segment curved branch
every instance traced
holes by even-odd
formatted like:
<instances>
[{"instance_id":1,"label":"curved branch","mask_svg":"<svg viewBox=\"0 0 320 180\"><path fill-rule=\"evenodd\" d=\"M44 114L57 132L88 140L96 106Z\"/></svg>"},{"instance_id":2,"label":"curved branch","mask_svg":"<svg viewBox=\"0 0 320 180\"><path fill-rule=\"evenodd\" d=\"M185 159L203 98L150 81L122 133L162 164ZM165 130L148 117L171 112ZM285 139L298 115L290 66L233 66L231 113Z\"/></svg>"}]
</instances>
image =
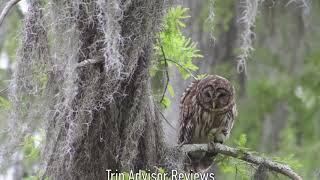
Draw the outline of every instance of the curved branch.
<instances>
[{"instance_id":1,"label":"curved branch","mask_svg":"<svg viewBox=\"0 0 320 180\"><path fill-rule=\"evenodd\" d=\"M161 98L160 102L161 104L163 100L169 84L170 79L169 78L168 65L167 60L163 47L161 43L159 43L160 45L161 50L165 63L165 69L166 79L166 83L164 88L165 88Z\"/></svg>"},{"instance_id":2,"label":"curved branch","mask_svg":"<svg viewBox=\"0 0 320 180\"><path fill-rule=\"evenodd\" d=\"M14 5L18 3L20 0L11 0L8 2L7 3L3 9L0 15L0 26L1 26L5 18Z\"/></svg>"},{"instance_id":3,"label":"curved branch","mask_svg":"<svg viewBox=\"0 0 320 180\"><path fill-rule=\"evenodd\" d=\"M197 80L197 79L192 73L192 72L179 63L171 59L166 59L166 60L171 62L182 68L184 70L189 73L191 77L195 80Z\"/></svg>"},{"instance_id":4,"label":"curved branch","mask_svg":"<svg viewBox=\"0 0 320 180\"><path fill-rule=\"evenodd\" d=\"M224 155L229 156L257 165L262 165L267 168L271 170L284 175L294 180L302 180L302 178L287 165L272 161L272 160L266 158L251 154L250 152L245 152L242 150L235 148L230 147L222 144L217 143L213 143L208 146L207 144L188 144L184 145L181 147L183 152L187 152L201 150L212 152L220 153Z\"/></svg>"}]
</instances>

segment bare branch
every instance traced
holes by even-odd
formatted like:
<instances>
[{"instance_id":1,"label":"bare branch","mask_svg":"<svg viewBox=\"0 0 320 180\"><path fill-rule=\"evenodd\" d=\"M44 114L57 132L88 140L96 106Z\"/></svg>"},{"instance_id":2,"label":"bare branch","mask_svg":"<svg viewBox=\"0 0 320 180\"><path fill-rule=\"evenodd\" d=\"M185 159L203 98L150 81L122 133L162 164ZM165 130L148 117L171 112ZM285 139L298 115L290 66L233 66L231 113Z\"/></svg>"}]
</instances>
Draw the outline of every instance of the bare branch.
<instances>
[{"instance_id":1,"label":"bare branch","mask_svg":"<svg viewBox=\"0 0 320 180\"><path fill-rule=\"evenodd\" d=\"M163 100L169 84L170 78L169 80L168 63L167 61L173 62L174 63L186 71L195 79L197 78L189 71L191 70L189 70L177 62L173 60L167 58L162 45L159 39L159 42L158 42L160 46L161 51L165 65L165 72L166 78L166 82L163 93L160 100L160 102L161 104Z\"/></svg>"},{"instance_id":2,"label":"bare branch","mask_svg":"<svg viewBox=\"0 0 320 180\"><path fill-rule=\"evenodd\" d=\"M294 180L302 180L302 178L287 165L272 161L272 160L262 157L253 154L249 152L245 152L242 150L235 148L229 147L225 145L217 143L213 143L208 146L207 144L188 144L184 145L181 147L183 152L187 152L201 150L220 153L224 155L229 156L257 165L262 165L267 168L271 170L284 175Z\"/></svg>"},{"instance_id":3,"label":"bare branch","mask_svg":"<svg viewBox=\"0 0 320 180\"><path fill-rule=\"evenodd\" d=\"M169 126L175 130L177 130L166 118L156 103L155 106L155 107L162 117L168 124Z\"/></svg>"},{"instance_id":4,"label":"bare branch","mask_svg":"<svg viewBox=\"0 0 320 180\"><path fill-rule=\"evenodd\" d=\"M7 3L3 9L3 10L0 15L0 26L1 26L5 18L14 5L18 3L20 0L11 0L8 2Z\"/></svg>"},{"instance_id":5,"label":"bare branch","mask_svg":"<svg viewBox=\"0 0 320 180\"><path fill-rule=\"evenodd\" d=\"M160 45L161 50L165 63L165 69L166 79L166 83L164 88L165 88L161 98L160 102L161 104L163 100L168 87L169 81L170 81L169 77L168 66L167 59L165 55L165 53L163 47L161 43L159 43Z\"/></svg>"},{"instance_id":6,"label":"bare branch","mask_svg":"<svg viewBox=\"0 0 320 180\"><path fill-rule=\"evenodd\" d=\"M195 80L197 80L197 79L192 73L192 72L176 61L175 61L171 59L166 59L166 60L171 62L182 68L184 70L189 73L191 77Z\"/></svg>"},{"instance_id":7,"label":"bare branch","mask_svg":"<svg viewBox=\"0 0 320 180\"><path fill-rule=\"evenodd\" d=\"M10 88L6 87L8 88L5 88L1 90L0 89L0 93L2 93L8 90Z\"/></svg>"}]
</instances>

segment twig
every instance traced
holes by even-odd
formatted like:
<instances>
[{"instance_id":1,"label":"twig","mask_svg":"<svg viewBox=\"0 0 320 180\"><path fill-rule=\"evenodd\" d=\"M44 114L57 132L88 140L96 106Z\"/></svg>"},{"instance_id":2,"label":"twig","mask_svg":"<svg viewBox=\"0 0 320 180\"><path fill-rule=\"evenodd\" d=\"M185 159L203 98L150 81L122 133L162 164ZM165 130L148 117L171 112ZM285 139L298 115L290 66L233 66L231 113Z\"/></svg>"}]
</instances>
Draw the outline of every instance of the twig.
<instances>
[{"instance_id":1,"label":"twig","mask_svg":"<svg viewBox=\"0 0 320 180\"><path fill-rule=\"evenodd\" d=\"M11 0L8 2L7 3L3 9L0 15L0 26L1 26L5 18L14 5L18 3L20 0Z\"/></svg>"},{"instance_id":2,"label":"twig","mask_svg":"<svg viewBox=\"0 0 320 180\"><path fill-rule=\"evenodd\" d=\"M302 180L302 178L287 165L272 161L272 160L262 157L253 154L249 152L245 152L242 150L235 148L229 147L225 145L217 143L213 143L208 146L207 144L189 144L183 145L181 150L184 152L196 151L201 150L212 152L220 153L224 155L229 156L257 165L262 165L267 168L271 170L284 175L294 180Z\"/></svg>"},{"instance_id":3,"label":"twig","mask_svg":"<svg viewBox=\"0 0 320 180\"><path fill-rule=\"evenodd\" d=\"M163 100L168 87L169 82L170 80L169 78L168 65L167 61L173 62L174 63L186 71L195 79L198 79L189 71L191 70L189 70L177 62L173 60L167 58L166 56L162 45L161 42L158 42L158 43L160 47L161 51L165 64L166 81L165 88L164 86L164 91L161 97L160 103L162 103ZM158 41L160 41L159 39Z\"/></svg>"},{"instance_id":4,"label":"twig","mask_svg":"<svg viewBox=\"0 0 320 180\"><path fill-rule=\"evenodd\" d=\"M165 59L168 61L172 62L180 67L189 73L191 77L195 80L197 80L197 79L192 73L192 72L179 63L175 61L170 59Z\"/></svg>"},{"instance_id":5,"label":"twig","mask_svg":"<svg viewBox=\"0 0 320 180\"><path fill-rule=\"evenodd\" d=\"M160 102L161 104L163 100L168 87L169 81L170 79L169 78L168 67L167 60L163 47L161 43L159 43L160 45L161 50L165 63L165 67L166 79L166 83L164 89L164 91L161 98Z\"/></svg>"},{"instance_id":6,"label":"twig","mask_svg":"<svg viewBox=\"0 0 320 180\"><path fill-rule=\"evenodd\" d=\"M2 93L8 90L10 88L6 87L8 88L5 88L1 90L0 89L0 93Z\"/></svg>"},{"instance_id":7,"label":"twig","mask_svg":"<svg viewBox=\"0 0 320 180\"><path fill-rule=\"evenodd\" d=\"M175 130L177 130L166 118L162 112L157 105L156 103L155 106L157 110L165 121L167 122L169 126Z\"/></svg>"}]
</instances>

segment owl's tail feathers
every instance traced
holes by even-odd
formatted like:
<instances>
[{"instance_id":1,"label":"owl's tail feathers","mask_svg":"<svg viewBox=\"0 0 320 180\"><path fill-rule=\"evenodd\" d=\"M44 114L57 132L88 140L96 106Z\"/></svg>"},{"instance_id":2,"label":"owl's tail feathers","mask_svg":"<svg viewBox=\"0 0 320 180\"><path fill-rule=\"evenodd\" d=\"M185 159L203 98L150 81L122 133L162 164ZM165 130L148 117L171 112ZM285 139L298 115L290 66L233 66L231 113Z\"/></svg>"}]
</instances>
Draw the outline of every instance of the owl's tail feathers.
<instances>
[{"instance_id":1,"label":"owl's tail feathers","mask_svg":"<svg viewBox=\"0 0 320 180\"><path fill-rule=\"evenodd\" d=\"M194 156L194 154L188 154L185 159L184 164L184 170L187 172L213 172L214 170L213 162L214 158L217 154L218 153L206 152L202 152L205 154L201 156Z\"/></svg>"}]
</instances>

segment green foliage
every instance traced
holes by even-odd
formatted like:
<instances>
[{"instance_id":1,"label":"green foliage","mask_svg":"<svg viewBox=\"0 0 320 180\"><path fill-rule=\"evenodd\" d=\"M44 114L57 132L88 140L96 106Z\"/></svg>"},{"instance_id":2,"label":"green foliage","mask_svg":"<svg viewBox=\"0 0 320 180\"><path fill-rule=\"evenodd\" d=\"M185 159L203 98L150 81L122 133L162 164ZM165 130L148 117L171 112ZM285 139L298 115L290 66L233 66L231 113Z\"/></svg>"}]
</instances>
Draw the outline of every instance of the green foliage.
<instances>
[{"instance_id":1,"label":"green foliage","mask_svg":"<svg viewBox=\"0 0 320 180\"><path fill-rule=\"evenodd\" d=\"M198 66L192 62L194 58L201 58L202 56L199 51L196 47L196 43L191 40L191 38L187 38L182 34L181 29L186 27L183 20L189 17L187 14L188 9L180 6L176 6L178 7L170 8L166 16L164 21L163 30L159 34L159 40L155 47L156 53L159 57L160 61L155 67L154 65L152 72L156 67L156 70L159 66L163 66L166 62L169 66L175 65L179 70L183 78L186 79L190 77L190 72L194 72L194 71L198 70Z\"/></svg>"},{"instance_id":2,"label":"green foliage","mask_svg":"<svg viewBox=\"0 0 320 180\"><path fill-rule=\"evenodd\" d=\"M245 145L251 149L257 149L261 148L261 138L263 130L263 122L266 117L272 115L276 109L278 103L285 103L288 109L287 119L272 119L279 121L287 121L286 126L280 131L281 135L279 145L275 151L269 152L264 156L272 159L283 164L287 164L307 179L313 179L312 175L316 171L318 164L314 159L320 159L317 152L320 148L319 144L315 144L318 140L320 136L319 129L320 125L319 120L319 113L318 109L319 105L320 89L319 73L320 65L320 54L318 50L311 51L305 56L304 64L299 67L299 72L292 74L286 61L280 58L278 54L275 54L268 49L261 48L257 48L252 58L255 60L250 63L251 68L249 73L255 75L248 78L246 87L247 96L239 101L239 116L233 131L231 138L234 139L244 132L250 140ZM234 144L238 146L236 139Z\"/></svg>"},{"instance_id":3,"label":"green foliage","mask_svg":"<svg viewBox=\"0 0 320 180\"><path fill-rule=\"evenodd\" d=\"M23 165L25 173L24 180L35 180L42 179L43 174L43 170L39 169L40 155L44 137L44 132L45 131L41 130L40 131L36 131L33 135L29 135L25 137L24 143L22 148L23 156ZM48 179L47 177L44 179Z\"/></svg>"},{"instance_id":4,"label":"green foliage","mask_svg":"<svg viewBox=\"0 0 320 180\"><path fill-rule=\"evenodd\" d=\"M158 35L158 40L155 46L155 53L157 57L157 60L152 67L150 71L151 76L155 77L164 69L164 71L168 71L167 67L168 68L173 66L177 68L181 74L184 79L186 79L190 77L194 71L198 70L198 66L193 63L194 58L201 58L202 56L199 51L196 47L196 43L191 40L191 39L184 36L181 31L186 26L183 20L190 17L187 13L188 9L180 6L176 7L170 8L164 20L163 29ZM170 107L171 103L170 99L168 97L164 97L161 103L164 108ZM167 89L171 97L174 97L175 93L171 85L169 83L166 89Z\"/></svg>"},{"instance_id":5,"label":"green foliage","mask_svg":"<svg viewBox=\"0 0 320 180\"><path fill-rule=\"evenodd\" d=\"M10 109L11 108L11 104L10 101L1 96L0 97L0 108L6 109Z\"/></svg>"},{"instance_id":6,"label":"green foliage","mask_svg":"<svg viewBox=\"0 0 320 180\"><path fill-rule=\"evenodd\" d=\"M164 107L162 108L166 108L165 109L170 107L171 105L171 100L167 97L165 95L161 102L161 105Z\"/></svg>"},{"instance_id":7,"label":"green foliage","mask_svg":"<svg viewBox=\"0 0 320 180\"><path fill-rule=\"evenodd\" d=\"M251 175L250 173L250 169L249 165L245 162L241 160L238 159L225 156L218 155L217 159L216 161L220 171L223 173L223 179L238 179L249 180Z\"/></svg>"},{"instance_id":8,"label":"green foliage","mask_svg":"<svg viewBox=\"0 0 320 180\"><path fill-rule=\"evenodd\" d=\"M289 166L294 169L298 169L302 167L302 165L296 158L294 154L288 154L290 155L285 155L287 156L283 155L278 157L273 157L272 159L277 162L288 165Z\"/></svg>"},{"instance_id":9,"label":"green foliage","mask_svg":"<svg viewBox=\"0 0 320 180\"><path fill-rule=\"evenodd\" d=\"M227 156L221 155L217 155L219 156L215 159L218 165L220 170L224 173L224 177L235 176L236 179L247 179L249 180L251 175L250 168L247 162L234 158ZM236 148L240 149L241 153L242 152L240 156L244 155L245 152L249 152L249 148L246 147L247 141L247 135L245 134L241 134L238 139L235 140ZM249 153L253 153L255 152L251 152Z\"/></svg>"},{"instance_id":10,"label":"green foliage","mask_svg":"<svg viewBox=\"0 0 320 180\"><path fill-rule=\"evenodd\" d=\"M225 174L224 177L228 177L232 175L235 175L236 179L238 178L243 179L251 179L252 175L250 164L244 161L226 156L222 155L219 155L216 160L217 163L221 171ZM267 155L253 151L251 151L247 146L246 148L247 140L247 135L245 134L241 134L237 140L235 141L235 145L236 143L238 149L244 154L245 153L255 154L258 156L263 157L267 159L270 159L276 162L287 165L291 168L296 169L296 170L301 168L302 164L296 158L293 154L285 155L286 154L281 154L278 156L274 156L271 158L269 158L273 155Z\"/></svg>"},{"instance_id":11,"label":"green foliage","mask_svg":"<svg viewBox=\"0 0 320 180\"><path fill-rule=\"evenodd\" d=\"M27 136L24 142L23 150L24 158L28 164L31 164L38 161L40 157L40 148L38 144L42 141L41 140L39 136Z\"/></svg>"},{"instance_id":12,"label":"green foliage","mask_svg":"<svg viewBox=\"0 0 320 180\"><path fill-rule=\"evenodd\" d=\"M246 147L247 139L247 135L245 134L241 134L238 140L237 142L236 140L237 147L245 148Z\"/></svg>"}]
</instances>

